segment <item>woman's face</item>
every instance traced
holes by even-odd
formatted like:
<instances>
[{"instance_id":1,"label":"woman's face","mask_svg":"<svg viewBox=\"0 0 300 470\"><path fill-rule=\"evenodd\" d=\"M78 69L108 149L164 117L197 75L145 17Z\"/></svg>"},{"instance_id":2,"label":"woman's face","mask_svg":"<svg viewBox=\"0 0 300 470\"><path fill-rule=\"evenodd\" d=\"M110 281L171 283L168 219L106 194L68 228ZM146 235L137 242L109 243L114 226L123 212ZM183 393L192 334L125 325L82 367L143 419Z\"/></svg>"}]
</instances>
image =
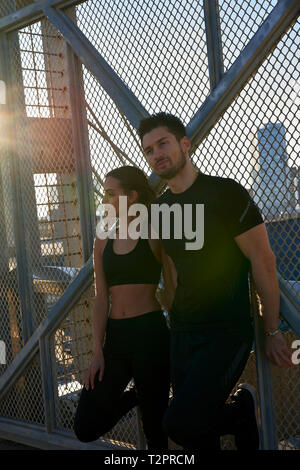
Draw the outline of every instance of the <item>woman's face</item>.
<instances>
[{"instance_id":1,"label":"woman's face","mask_svg":"<svg viewBox=\"0 0 300 470\"><path fill-rule=\"evenodd\" d=\"M119 213L119 196L126 196L125 192L124 191L120 185L118 180L114 178L109 176L110 177L107 177L104 183L104 196L102 200L103 205L104 204L109 204L113 206L116 212L116 216L118 217Z\"/></svg>"},{"instance_id":2,"label":"woman's face","mask_svg":"<svg viewBox=\"0 0 300 470\"><path fill-rule=\"evenodd\" d=\"M137 195L136 191L130 191L129 195L127 195L121 186L119 180L113 177L108 176L104 183L104 196L102 200L102 204L110 204L114 207L116 212L116 216L119 217L119 196L123 196L127 197L127 208L137 199Z\"/></svg>"}]
</instances>

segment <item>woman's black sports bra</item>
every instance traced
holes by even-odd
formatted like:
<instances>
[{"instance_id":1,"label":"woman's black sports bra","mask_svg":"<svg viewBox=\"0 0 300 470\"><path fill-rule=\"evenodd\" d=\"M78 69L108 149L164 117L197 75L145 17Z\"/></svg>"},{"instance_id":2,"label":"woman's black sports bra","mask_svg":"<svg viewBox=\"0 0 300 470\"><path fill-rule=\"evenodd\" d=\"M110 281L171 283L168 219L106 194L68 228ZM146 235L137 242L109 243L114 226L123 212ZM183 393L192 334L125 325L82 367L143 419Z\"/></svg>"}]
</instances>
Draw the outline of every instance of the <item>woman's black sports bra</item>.
<instances>
[{"instance_id":1,"label":"woman's black sports bra","mask_svg":"<svg viewBox=\"0 0 300 470\"><path fill-rule=\"evenodd\" d=\"M149 244L149 240L147 239L139 238L137 243L134 249L128 253L124 254L116 254L113 249L113 239L109 237L103 252L103 267L108 287L117 285L132 284L158 284L160 279L161 269L161 265L155 257Z\"/></svg>"}]
</instances>

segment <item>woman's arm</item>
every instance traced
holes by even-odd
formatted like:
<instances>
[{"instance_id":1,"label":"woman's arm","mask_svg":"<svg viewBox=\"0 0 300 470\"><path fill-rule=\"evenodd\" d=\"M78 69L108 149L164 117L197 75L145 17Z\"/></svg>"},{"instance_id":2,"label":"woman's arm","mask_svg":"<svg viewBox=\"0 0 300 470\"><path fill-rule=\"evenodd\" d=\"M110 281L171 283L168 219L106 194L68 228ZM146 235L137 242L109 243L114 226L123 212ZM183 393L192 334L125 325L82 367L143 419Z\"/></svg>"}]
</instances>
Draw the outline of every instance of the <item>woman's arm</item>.
<instances>
[{"instance_id":1,"label":"woman's arm","mask_svg":"<svg viewBox=\"0 0 300 470\"><path fill-rule=\"evenodd\" d=\"M106 241L95 237L94 243L93 258L94 264L95 292L96 296L95 299L93 313L93 358L85 377L84 383L87 390L89 390L89 387L94 388L94 381L96 373L99 371L99 379L101 382L104 372L104 367L103 346L107 322L109 307L109 295L102 264L102 256Z\"/></svg>"},{"instance_id":2,"label":"woman's arm","mask_svg":"<svg viewBox=\"0 0 300 470\"><path fill-rule=\"evenodd\" d=\"M96 296L95 298L93 315L94 335L94 342L93 351L96 353L102 350L106 328L109 309L109 295L102 263L102 256L106 241L95 237L93 256L95 284L95 292Z\"/></svg>"}]
</instances>

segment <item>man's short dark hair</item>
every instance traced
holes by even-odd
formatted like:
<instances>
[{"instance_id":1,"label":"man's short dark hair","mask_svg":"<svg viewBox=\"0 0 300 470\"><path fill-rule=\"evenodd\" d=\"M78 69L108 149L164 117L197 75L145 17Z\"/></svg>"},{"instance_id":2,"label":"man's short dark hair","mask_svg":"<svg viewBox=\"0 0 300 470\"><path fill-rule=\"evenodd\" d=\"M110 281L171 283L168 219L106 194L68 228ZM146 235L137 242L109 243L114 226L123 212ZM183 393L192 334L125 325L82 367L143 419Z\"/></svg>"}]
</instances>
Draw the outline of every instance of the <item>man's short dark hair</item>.
<instances>
[{"instance_id":1,"label":"man's short dark hair","mask_svg":"<svg viewBox=\"0 0 300 470\"><path fill-rule=\"evenodd\" d=\"M158 113L142 119L139 125L138 132L141 142L144 136L144 135L158 127L165 127L170 133L174 134L178 142L182 137L186 136L186 132L185 127L181 120L177 117L173 115L163 112Z\"/></svg>"}]
</instances>

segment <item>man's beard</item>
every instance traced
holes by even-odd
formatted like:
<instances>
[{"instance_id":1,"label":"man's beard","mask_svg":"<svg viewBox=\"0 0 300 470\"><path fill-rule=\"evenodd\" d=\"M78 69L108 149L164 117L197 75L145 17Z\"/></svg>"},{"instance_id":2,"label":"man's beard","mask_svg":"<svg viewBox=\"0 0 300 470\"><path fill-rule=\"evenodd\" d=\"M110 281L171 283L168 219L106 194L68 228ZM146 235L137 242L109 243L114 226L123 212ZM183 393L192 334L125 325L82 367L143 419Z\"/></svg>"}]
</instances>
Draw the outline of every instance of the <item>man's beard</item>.
<instances>
[{"instance_id":1,"label":"man's beard","mask_svg":"<svg viewBox=\"0 0 300 470\"><path fill-rule=\"evenodd\" d=\"M181 151L181 158L179 162L175 165L171 167L161 171L159 174L157 173L159 177L163 178L161 179L169 180L175 177L181 170L185 166L186 162L186 158L182 150Z\"/></svg>"}]
</instances>

